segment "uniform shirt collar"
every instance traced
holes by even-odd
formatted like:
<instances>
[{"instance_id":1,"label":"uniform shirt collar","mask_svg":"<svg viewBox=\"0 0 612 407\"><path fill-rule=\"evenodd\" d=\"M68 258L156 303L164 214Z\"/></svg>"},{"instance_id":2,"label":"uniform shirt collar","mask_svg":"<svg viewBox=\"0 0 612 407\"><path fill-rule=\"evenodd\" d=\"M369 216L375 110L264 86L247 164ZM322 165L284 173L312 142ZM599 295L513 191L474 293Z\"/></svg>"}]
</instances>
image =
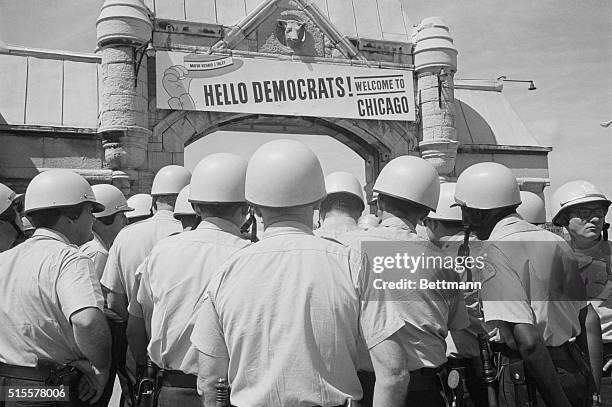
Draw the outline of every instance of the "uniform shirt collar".
<instances>
[{"instance_id":1,"label":"uniform shirt collar","mask_svg":"<svg viewBox=\"0 0 612 407\"><path fill-rule=\"evenodd\" d=\"M238 226L231 222L225 219L217 217L209 217L201 221L201 223L197 226L196 230L200 230L204 229L215 230L226 232L232 234L236 236L241 236L240 230Z\"/></svg>"},{"instance_id":2,"label":"uniform shirt collar","mask_svg":"<svg viewBox=\"0 0 612 407\"><path fill-rule=\"evenodd\" d=\"M65 235L55 230L48 228L40 227L39 229L38 227L31 238L49 239L57 240L66 244L74 246Z\"/></svg>"},{"instance_id":3,"label":"uniform shirt collar","mask_svg":"<svg viewBox=\"0 0 612 407\"><path fill-rule=\"evenodd\" d=\"M393 216L391 216L382 220L379 227L386 227L404 230L407 230L413 233L417 233L415 227L411 222L406 219Z\"/></svg>"},{"instance_id":4,"label":"uniform shirt collar","mask_svg":"<svg viewBox=\"0 0 612 407\"><path fill-rule=\"evenodd\" d=\"M160 220L170 220L177 221L174 217L172 212L168 210L159 210L149 219Z\"/></svg>"},{"instance_id":5,"label":"uniform shirt collar","mask_svg":"<svg viewBox=\"0 0 612 407\"><path fill-rule=\"evenodd\" d=\"M518 213L513 213L503 218L496 224L491 233L488 240L498 240L503 238L509 235L520 231L524 231L541 230L541 229L523 220L523 218Z\"/></svg>"},{"instance_id":6,"label":"uniform shirt collar","mask_svg":"<svg viewBox=\"0 0 612 407\"><path fill-rule=\"evenodd\" d=\"M304 224L296 221L281 221L272 224L265 228L262 238L263 239L269 238L275 236L289 234L300 234L313 235L312 228L311 228Z\"/></svg>"},{"instance_id":7,"label":"uniform shirt collar","mask_svg":"<svg viewBox=\"0 0 612 407\"><path fill-rule=\"evenodd\" d=\"M608 243L610 242L599 240L596 244L586 249L580 249L575 247L573 243L571 243L572 248L576 254L587 257L594 258L598 258L603 255L605 258L606 251L609 255Z\"/></svg>"},{"instance_id":8,"label":"uniform shirt collar","mask_svg":"<svg viewBox=\"0 0 612 407\"><path fill-rule=\"evenodd\" d=\"M357 224L353 218L348 216L334 216L332 217L328 217L322 222L321 228L327 228L327 227L339 229L342 228L352 229L357 228Z\"/></svg>"},{"instance_id":9,"label":"uniform shirt collar","mask_svg":"<svg viewBox=\"0 0 612 407\"><path fill-rule=\"evenodd\" d=\"M93 240L98 242L104 249L108 251L110 249L106 244L102 238L94 231L93 234L94 237Z\"/></svg>"}]
</instances>

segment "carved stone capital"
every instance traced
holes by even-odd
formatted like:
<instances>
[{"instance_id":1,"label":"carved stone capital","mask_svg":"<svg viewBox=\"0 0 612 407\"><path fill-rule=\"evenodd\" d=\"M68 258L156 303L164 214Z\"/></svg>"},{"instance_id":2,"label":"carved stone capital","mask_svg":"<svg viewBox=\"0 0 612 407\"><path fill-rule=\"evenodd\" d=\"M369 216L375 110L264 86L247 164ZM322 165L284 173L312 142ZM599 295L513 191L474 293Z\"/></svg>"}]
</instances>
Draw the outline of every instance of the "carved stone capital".
<instances>
[{"instance_id":1,"label":"carved stone capital","mask_svg":"<svg viewBox=\"0 0 612 407\"><path fill-rule=\"evenodd\" d=\"M105 160L108 167L113 170L137 169L141 168L146 164L147 150L147 144L152 131L139 127L128 127L118 128L100 128L99 132L102 136L102 144L105 154Z\"/></svg>"},{"instance_id":2,"label":"carved stone capital","mask_svg":"<svg viewBox=\"0 0 612 407\"><path fill-rule=\"evenodd\" d=\"M459 142L448 139L440 139L436 140L430 140L419 142L419 148L421 152L421 157L431 163L436 169L442 179L447 179L454 169Z\"/></svg>"}]
</instances>

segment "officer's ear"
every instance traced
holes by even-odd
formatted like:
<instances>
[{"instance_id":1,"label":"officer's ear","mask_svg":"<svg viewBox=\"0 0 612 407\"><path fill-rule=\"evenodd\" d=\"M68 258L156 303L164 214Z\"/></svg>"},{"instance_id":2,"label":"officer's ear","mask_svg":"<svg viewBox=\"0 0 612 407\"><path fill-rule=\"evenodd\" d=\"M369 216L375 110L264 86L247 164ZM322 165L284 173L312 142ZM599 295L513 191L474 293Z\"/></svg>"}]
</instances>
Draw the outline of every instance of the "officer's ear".
<instances>
[{"instance_id":1,"label":"officer's ear","mask_svg":"<svg viewBox=\"0 0 612 407\"><path fill-rule=\"evenodd\" d=\"M557 219L557 223L563 227L567 227L569 224L569 216L567 212L562 212Z\"/></svg>"}]
</instances>

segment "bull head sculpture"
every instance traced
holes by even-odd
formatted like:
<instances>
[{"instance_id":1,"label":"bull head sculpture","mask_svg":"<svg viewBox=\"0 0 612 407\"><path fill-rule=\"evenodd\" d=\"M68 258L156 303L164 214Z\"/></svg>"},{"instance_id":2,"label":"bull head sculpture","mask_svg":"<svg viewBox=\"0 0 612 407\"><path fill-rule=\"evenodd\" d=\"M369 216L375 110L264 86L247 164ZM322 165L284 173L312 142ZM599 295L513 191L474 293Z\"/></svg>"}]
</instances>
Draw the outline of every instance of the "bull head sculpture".
<instances>
[{"instance_id":1,"label":"bull head sculpture","mask_svg":"<svg viewBox=\"0 0 612 407\"><path fill-rule=\"evenodd\" d=\"M279 38L284 44L293 49L299 48L305 40L306 36L306 23L301 21L295 20L294 19L286 20L279 19L277 22L278 26L284 34L284 38Z\"/></svg>"}]
</instances>

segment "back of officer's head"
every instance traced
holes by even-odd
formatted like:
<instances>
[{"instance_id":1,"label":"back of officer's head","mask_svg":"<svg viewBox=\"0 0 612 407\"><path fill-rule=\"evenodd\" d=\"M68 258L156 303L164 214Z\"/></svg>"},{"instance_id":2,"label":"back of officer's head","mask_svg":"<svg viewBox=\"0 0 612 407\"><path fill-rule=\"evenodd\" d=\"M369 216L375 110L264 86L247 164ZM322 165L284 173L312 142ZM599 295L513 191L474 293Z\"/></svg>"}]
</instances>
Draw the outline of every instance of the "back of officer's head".
<instances>
[{"instance_id":1,"label":"back of officer's head","mask_svg":"<svg viewBox=\"0 0 612 407\"><path fill-rule=\"evenodd\" d=\"M338 171L328 174L325 178L325 185L327 196L321 203L320 212L322 218L337 216L347 216L352 217L356 222L365 207L365 203L362 186L356 177L351 173L342 171Z\"/></svg>"},{"instance_id":2,"label":"back of officer's head","mask_svg":"<svg viewBox=\"0 0 612 407\"><path fill-rule=\"evenodd\" d=\"M314 153L304 144L293 140L281 139L266 143L257 149L249 161L246 173L245 196L248 202L260 208L265 225L281 220L294 220L312 227L312 216L314 209L326 195L325 184L323 173L320 162Z\"/></svg>"},{"instance_id":3,"label":"back of officer's head","mask_svg":"<svg viewBox=\"0 0 612 407\"><path fill-rule=\"evenodd\" d=\"M472 165L463 171L458 178L455 191L455 203L461 207L464 221L475 231L479 239L484 240L488 239L494 227L501 219L516 212L516 208L522 203L517 179L509 168L501 164L492 162L484 162Z\"/></svg>"},{"instance_id":4,"label":"back of officer's head","mask_svg":"<svg viewBox=\"0 0 612 407\"><path fill-rule=\"evenodd\" d=\"M350 194L342 193L335 193L327 196L321 203L320 210L322 220L333 216L347 216L357 220L363 210L364 203L358 198Z\"/></svg>"},{"instance_id":5,"label":"back of officer's head","mask_svg":"<svg viewBox=\"0 0 612 407\"><path fill-rule=\"evenodd\" d=\"M183 188L190 183L191 173L184 167L176 165L169 165L161 168L156 174L151 189L151 195L153 198L153 207L154 211L161 210L166 210L173 211L176 204L176 200L178 195Z\"/></svg>"},{"instance_id":6,"label":"back of officer's head","mask_svg":"<svg viewBox=\"0 0 612 407\"><path fill-rule=\"evenodd\" d=\"M197 215L202 219L211 218L221 218L241 226L248 211L248 206L245 200L245 181L247 166L247 161L238 155L230 153L215 153L205 157L198 163L194 169L188 193L188 201ZM176 206L183 206L179 196L179 202ZM185 193L184 189L181 194Z\"/></svg>"},{"instance_id":7,"label":"back of officer's head","mask_svg":"<svg viewBox=\"0 0 612 407\"><path fill-rule=\"evenodd\" d=\"M92 238L92 227L94 219L91 214L103 211L106 207L96 201L92 188L84 178L74 172L66 170L50 170L37 175L28 185L25 196L25 210L26 214L36 228L44 227L54 229L64 234L73 243L79 245L84 243Z\"/></svg>"},{"instance_id":8,"label":"back of officer's head","mask_svg":"<svg viewBox=\"0 0 612 407\"><path fill-rule=\"evenodd\" d=\"M105 210L94 214L96 221L93 227L94 231L104 239L108 244L112 244L115 238L122 228L127 225L127 218L125 214L135 210L129 206L123 192L113 185L107 184L99 184L92 187L97 201L105 206Z\"/></svg>"},{"instance_id":9,"label":"back of officer's head","mask_svg":"<svg viewBox=\"0 0 612 407\"><path fill-rule=\"evenodd\" d=\"M377 205L383 213L383 217L391 215L407 219L414 223L422 219L430 210L435 211L438 202L440 191L440 183L438 174L434 166L422 158L411 156L401 156L392 160L382 169L372 190L378 193Z\"/></svg>"}]
</instances>

